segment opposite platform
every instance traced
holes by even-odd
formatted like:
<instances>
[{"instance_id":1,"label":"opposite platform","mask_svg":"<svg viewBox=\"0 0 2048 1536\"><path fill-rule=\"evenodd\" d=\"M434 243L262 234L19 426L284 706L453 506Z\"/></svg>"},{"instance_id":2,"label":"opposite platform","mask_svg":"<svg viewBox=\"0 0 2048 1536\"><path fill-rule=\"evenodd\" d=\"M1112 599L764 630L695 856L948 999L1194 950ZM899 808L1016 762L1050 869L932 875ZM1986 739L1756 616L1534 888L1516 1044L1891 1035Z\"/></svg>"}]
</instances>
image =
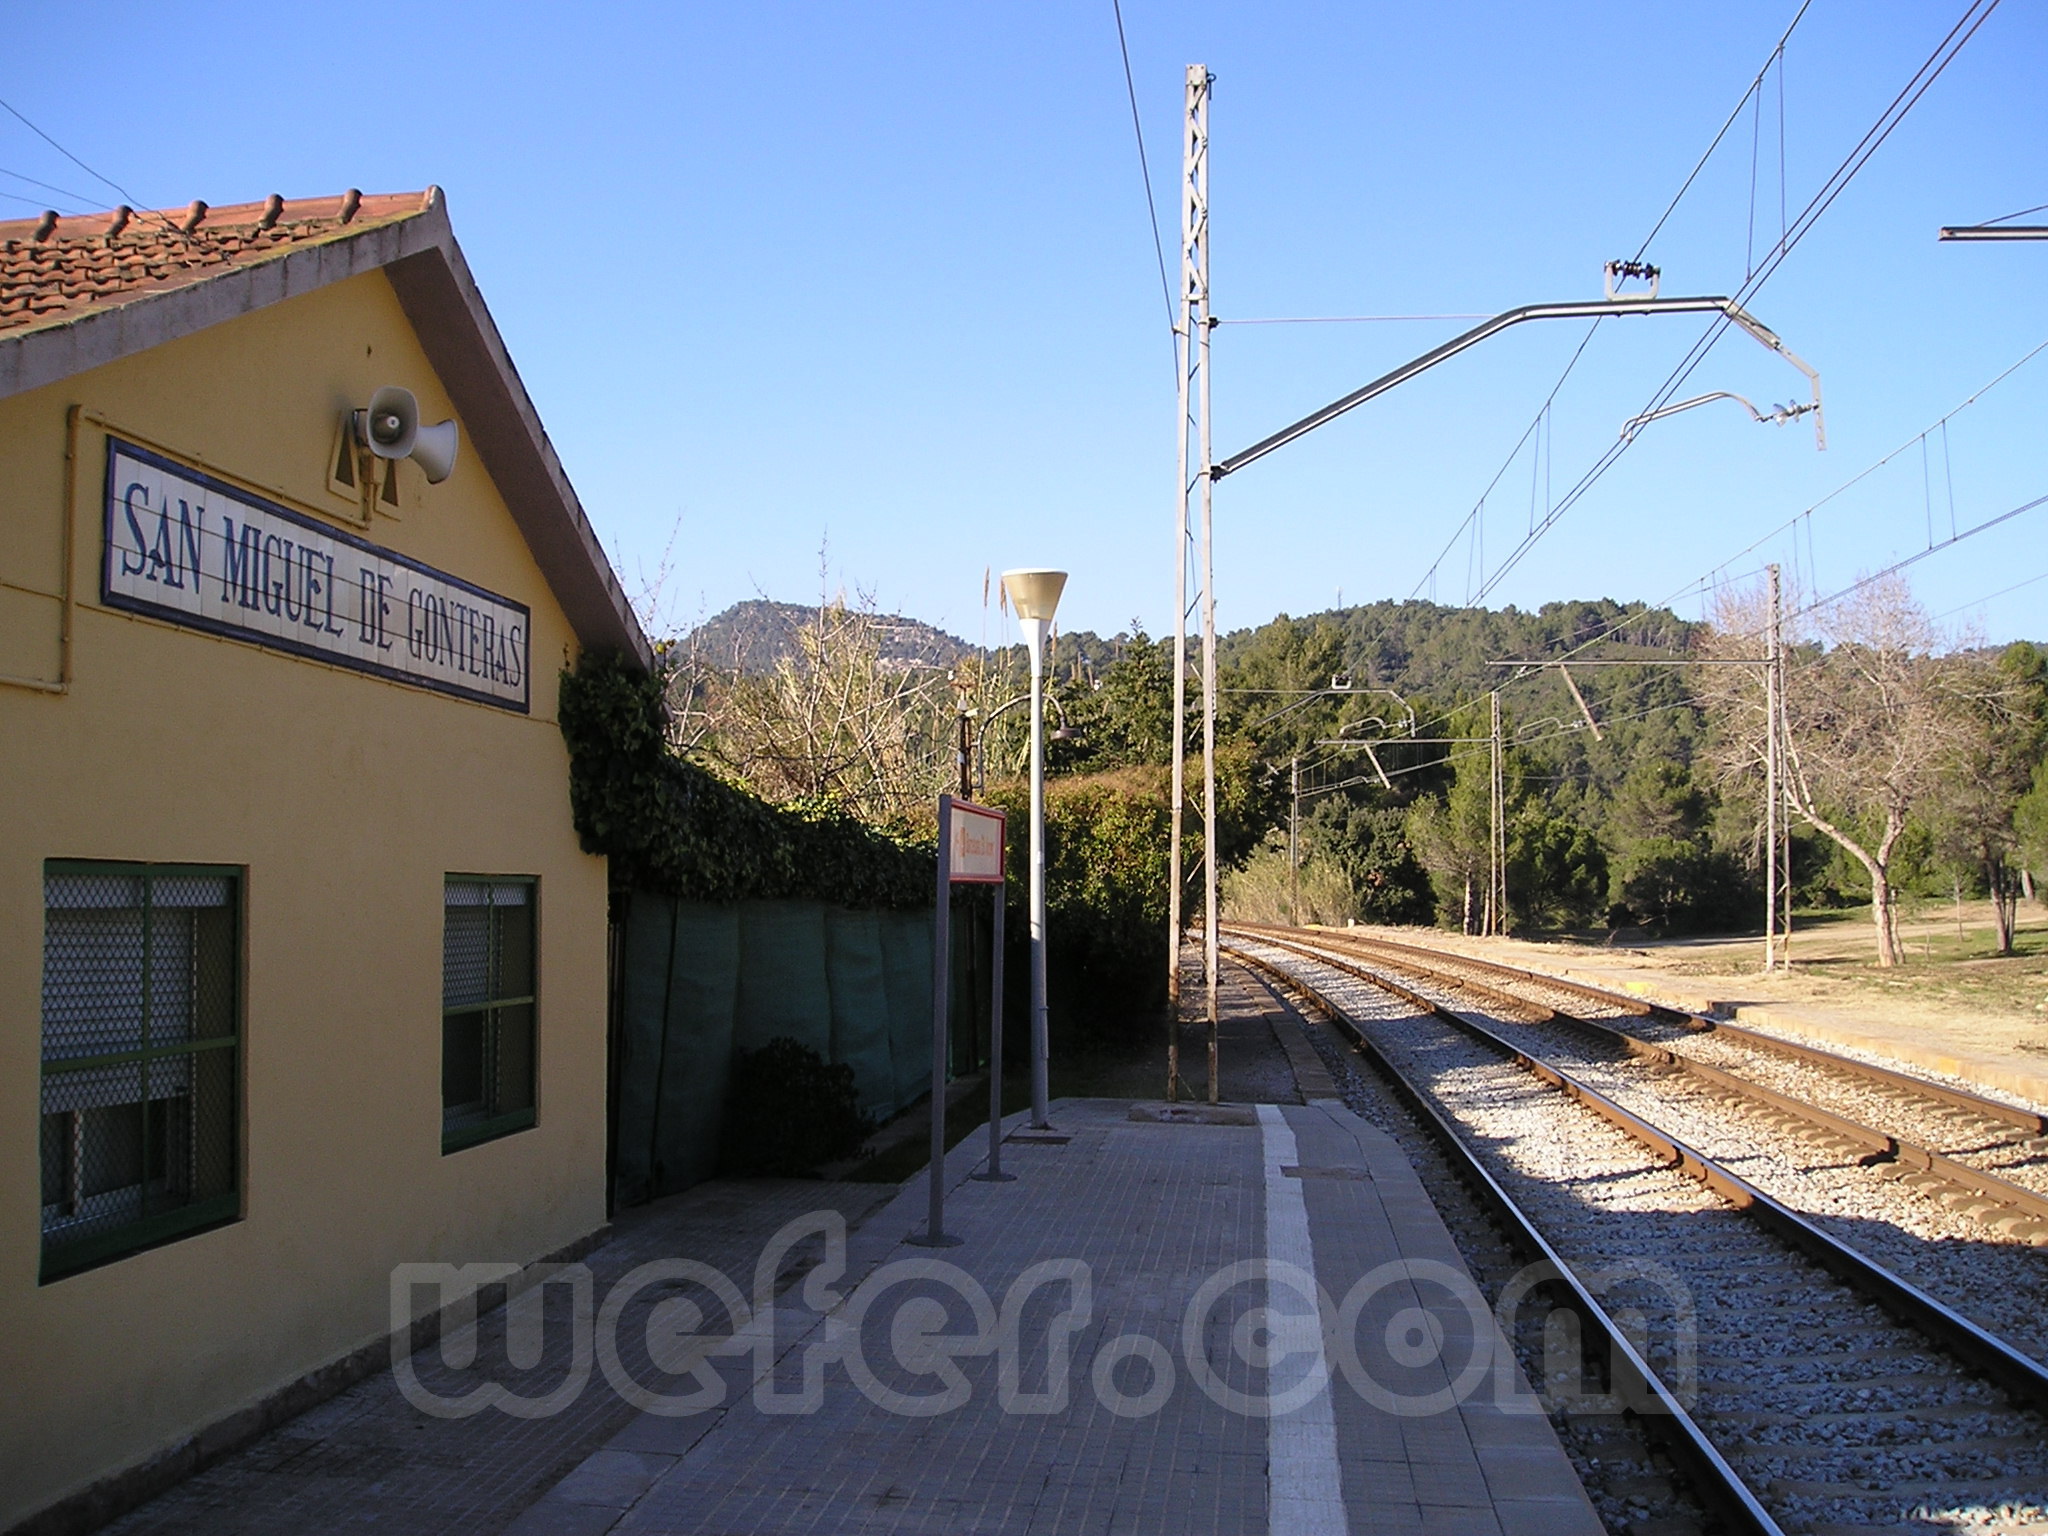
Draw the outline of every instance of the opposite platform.
<instances>
[{"instance_id":1,"label":"opposite platform","mask_svg":"<svg viewBox=\"0 0 2048 1536\"><path fill-rule=\"evenodd\" d=\"M1541 1410L1526 1396L1493 1321L1421 1185L1393 1142L1331 1100L1299 1106L1182 1107L1166 1121L1119 1101L1060 1101L1052 1117L1068 1141L1008 1144L1009 1184L970 1181L979 1147L971 1140L948 1158L950 1249L909 1246L922 1221L922 1179L845 1242L823 1214L800 1246L768 1255L763 1277L823 1258L804 1282L749 1316L738 1288L678 1259L624 1302L598 1297L598 1349L610 1384L637 1393L644 1412L514 1523L517 1533L1202 1531L1595 1536L1602 1528Z\"/></svg>"}]
</instances>

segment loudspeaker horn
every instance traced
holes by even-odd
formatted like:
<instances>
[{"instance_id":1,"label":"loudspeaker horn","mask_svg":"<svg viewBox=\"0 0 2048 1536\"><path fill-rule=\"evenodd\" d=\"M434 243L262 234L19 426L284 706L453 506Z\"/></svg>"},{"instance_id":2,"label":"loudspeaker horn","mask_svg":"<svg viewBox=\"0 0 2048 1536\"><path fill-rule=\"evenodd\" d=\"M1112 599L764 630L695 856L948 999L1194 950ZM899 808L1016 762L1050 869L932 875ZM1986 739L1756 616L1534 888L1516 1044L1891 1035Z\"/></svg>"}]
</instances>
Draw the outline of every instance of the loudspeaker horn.
<instances>
[{"instance_id":1,"label":"loudspeaker horn","mask_svg":"<svg viewBox=\"0 0 2048 1536\"><path fill-rule=\"evenodd\" d=\"M410 457L421 467L429 483L439 484L447 479L455 466L459 443L459 431L455 421L451 419L438 424L417 428Z\"/></svg>"},{"instance_id":2,"label":"loudspeaker horn","mask_svg":"<svg viewBox=\"0 0 2048 1536\"><path fill-rule=\"evenodd\" d=\"M383 386L374 391L367 409L353 413L357 441L377 457L388 459L404 459L413 452L419 429L419 414L416 398L409 390L395 386Z\"/></svg>"}]
</instances>

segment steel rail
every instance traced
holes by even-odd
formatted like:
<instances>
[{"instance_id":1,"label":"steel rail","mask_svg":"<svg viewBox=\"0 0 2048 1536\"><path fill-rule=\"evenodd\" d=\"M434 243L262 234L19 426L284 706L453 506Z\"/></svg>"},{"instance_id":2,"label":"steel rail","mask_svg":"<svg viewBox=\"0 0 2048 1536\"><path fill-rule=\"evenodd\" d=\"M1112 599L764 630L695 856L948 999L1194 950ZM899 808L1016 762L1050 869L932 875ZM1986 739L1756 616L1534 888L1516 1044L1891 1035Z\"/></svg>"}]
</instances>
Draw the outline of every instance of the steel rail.
<instances>
[{"instance_id":1,"label":"steel rail","mask_svg":"<svg viewBox=\"0 0 2048 1536\"><path fill-rule=\"evenodd\" d=\"M2048 1227L2048 1196L1952 1158L1932 1148L1855 1121L1622 1030L1609 1023L1564 1012L1548 1004L1443 971L1434 971L1412 960L1405 963L1473 992L1543 1015L1534 1022L1566 1024L1619 1045L1630 1054L1688 1074L1726 1093L1753 1100L1802 1120L1861 1149L1864 1166L1893 1163L1934 1176ZM1368 952L1390 949L1464 963L1468 958L1375 939L1346 938L1336 947ZM1537 973L1519 972L1536 984L1550 985L1552 980ZM1472 965L1503 973L1514 969L1473 960ZM1312 946L1328 938L1319 934L1296 942ZM1599 996L1595 988L1572 988Z\"/></svg>"},{"instance_id":2,"label":"steel rail","mask_svg":"<svg viewBox=\"0 0 2048 1536\"><path fill-rule=\"evenodd\" d=\"M1782 1529L1561 1252L1555 1248L1485 1166L1444 1111L1359 1029L1348 1013L1303 978L1227 944L1223 948L1235 961L1302 997L1340 1026L1442 1149L1453 1166L1514 1243L1551 1267L1569 1294L1569 1308L1606 1343L1609 1387L1636 1413L1686 1471L1703 1501L1735 1531L1754 1536L1785 1536ZM1430 1007L1426 1000L1406 995L1413 1006Z\"/></svg>"},{"instance_id":3,"label":"steel rail","mask_svg":"<svg viewBox=\"0 0 2048 1536\"><path fill-rule=\"evenodd\" d=\"M2020 1128L2034 1136L2048 1135L2048 1115L1982 1095L1862 1061L1820 1048L1788 1041L1718 1019L1575 980L1454 952L1340 931L1316 935L1341 944L1406 954L1437 962L1448 962L1560 990L1641 1016L1680 1025L1697 1034L1716 1034L1749 1048L1838 1071ZM1243 930L1300 935L1304 930L1257 924L1238 924Z\"/></svg>"},{"instance_id":4,"label":"steel rail","mask_svg":"<svg viewBox=\"0 0 2048 1536\"><path fill-rule=\"evenodd\" d=\"M1823 1231L1817 1225L1682 1140L1649 1124L1588 1084L1477 1023L1374 972L1295 941L1254 934L1254 941L1285 949L1388 992L1465 1033L1591 1108L1681 1171L1758 1220L1906 1324L1942 1346L1993 1381L2016 1400L2048 1412L2048 1368L1874 1260Z\"/></svg>"}]
</instances>

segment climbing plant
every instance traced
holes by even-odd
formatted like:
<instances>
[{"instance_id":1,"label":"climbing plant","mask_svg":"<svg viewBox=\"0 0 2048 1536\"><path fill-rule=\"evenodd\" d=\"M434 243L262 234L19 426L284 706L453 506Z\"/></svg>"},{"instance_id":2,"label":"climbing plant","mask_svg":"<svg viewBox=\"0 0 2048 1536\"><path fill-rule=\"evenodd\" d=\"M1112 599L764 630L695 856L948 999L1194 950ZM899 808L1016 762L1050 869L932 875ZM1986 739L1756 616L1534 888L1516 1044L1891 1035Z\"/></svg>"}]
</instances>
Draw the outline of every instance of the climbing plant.
<instances>
[{"instance_id":1,"label":"climbing plant","mask_svg":"<svg viewBox=\"0 0 2048 1536\"><path fill-rule=\"evenodd\" d=\"M852 907L907 908L930 905L935 848L869 825L827 804L774 805L669 749L665 729L665 677L661 666L646 672L615 653L590 651L560 676L559 721L571 758L571 815L585 851L608 857L614 885L693 900L812 898Z\"/></svg>"}]
</instances>

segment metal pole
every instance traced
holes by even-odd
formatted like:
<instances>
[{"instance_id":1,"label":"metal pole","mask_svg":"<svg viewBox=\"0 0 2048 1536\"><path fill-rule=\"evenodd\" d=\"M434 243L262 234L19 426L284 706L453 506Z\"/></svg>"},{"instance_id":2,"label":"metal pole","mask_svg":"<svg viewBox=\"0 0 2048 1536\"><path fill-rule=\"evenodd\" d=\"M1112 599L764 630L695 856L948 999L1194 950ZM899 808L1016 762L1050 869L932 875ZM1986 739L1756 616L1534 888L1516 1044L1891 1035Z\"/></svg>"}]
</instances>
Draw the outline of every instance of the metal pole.
<instances>
[{"instance_id":1,"label":"metal pole","mask_svg":"<svg viewBox=\"0 0 2048 1536\"><path fill-rule=\"evenodd\" d=\"M1035 618L1024 622L1031 667L1030 741L1029 914L1031 1009L1030 1027L1031 1059L1032 1125L1036 1128L1048 1128L1049 1064L1047 997L1043 740L1043 662L1049 620Z\"/></svg>"},{"instance_id":2,"label":"metal pole","mask_svg":"<svg viewBox=\"0 0 2048 1536\"><path fill-rule=\"evenodd\" d=\"M1194 398L1194 369L1207 358L1206 317L1208 290L1208 70L1198 63L1189 63L1180 166L1180 308L1174 329L1178 413L1174 419L1176 478L1174 485L1174 798L1174 812L1167 854L1167 1055L1165 1062L1165 1097L1180 1098L1180 1026L1182 1019L1180 956L1186 913L1186 818L1188 814L1188 559L1192 540L1188 517L1194 486L1190 480L1190 407ZM1204 346L1196 346L1197 332L1204 332Z\"/></svg>"},{"instance_id":3,"label":"metal pole","mask_svg":"<svg viewBox=\"0 0 2048 1536\"><path fill-rule=\"evenodd\" d=\"M933 1013L932 1034L930 1156L928 1170L928 1216L925 1232L909 1239L920 1246L956 1246L961 1240L943 1232L946 1072L948 1035L949 927L952 796L941 794L938 804L938 847L933 935Z\"/></svg>"},{"instance_id":4,"label":"metal pole","mask_svg":"<svg viewBox=\"0 0 2048 1536\"><path fill-rule=\"evenodd\" d=\"M1778 884L1781 909L1780 931L1783 936L1781 968L1789 972L1792 966L1790 943L1792 934L1792 876L1790 786L1785 756L1789 743L1786 721L1785 653L1783 640L1782 599L1776 595L1776 572L1773 568L1774 600L1770 642L1775 699L1775 712L1770 726L1778 756L1779 780L1780 839L1782 863Z\"/></svg>"},{"instance_id":5,"label":"metal pole","mask_svg":"<svg viewBox=\"0 0 2048 1536\"><path fill-rule=\"evenodd\" d=\"M1181 957L1184 933L1184 832L1186 797L1186 697L1188 677L1187 635L1191 484L1190 414L1192 374L1198 355L1194 338L1206 305L1206 179L1208 70L1202 65L1190 65L1186 71L1183 152L1180 307L1176 320L1177 415L1176 420L1177 466L1174 547L1175 566L1173 721L1168 904L1168 1046L1167 1099L1177 1099L1180 1085L1179 1038L1182 1019Z\"/></svg>"},{"instance_id":6,"label":"metal pole","mask_svg":"<svg viewBox=\"0 0 2048 1536\"><path fill-rule=\"evenodd\" d=\"M1490 937L1500 934L1505 928L1504 820L1500 698L1496 691L1489 694L1490 708L1490 796L1489 855L1490 867L1489 888L1485 906L1485 931Z\"/></svg>"},{"instance_id":7,"label":"metal pole","mask_svg":"<svg viewBox=\"0 0 2048 1536\"><path fill-rule=\"evenodd\" d=\"M1298 898L1298 826L1300 795L1300 778L1299 755L1291 759L1291 802L1289 826L1289 868L1290 872L1289 917L1290 925L1299 927Z\"/></svg>"},{"instance_id":8,"label":"metal pole","mask_svg":"<svg viewBox=\"0 0 2048 1536\"><path fill-rule=\"evenodd\" d=\"M1207 240L1209 208L1207 129L1209 79L1205 70L1199 110L1203 151L1196 164L1193 190L1199 221L1199 286L1192 298L1190 317L1198 359L1197 418L1201 527L1203 659L1204 895L1205 906L1204 959L1208 1029L1208 1100L1213 1104L1219 1101L1218 1048L1219 1021L1218 1004L1219 958L1215 740L1217 699L1212 500L1214 478L1211 436L1209 245Z\"/></svg>"},{"instance_id":9,"label":"metal pole","mask_svg":"<svg viewBox=\"0 0 2048 1536\"><path fill-rule=\"evenodd\" d=\"M1003 1173L1000 1167L1000 1157L1003 1086L1003 1000L1006 884L1000 883L991 887L993 899L992 983L991 994L990 1037L989 1161L986 1171L973 1176L983 1182L1012 1182L1016 1176Z\"/></svg>"},{"instance_id":10,"label":"metal pole","mask_svg":"<svg viewBox=\"0 0 2048 1536\"><path fill-rule=\"evenodd\" d=\"M1779 756L1777 666L1778 617L1780 606L1780 568L1774 563L1767 566L1770 622L1765 673L1766 733L1766 923L1763 970L1767 975L1777 968L1776 942L1778 915L1779 813Z\"/></svg>"}]
</instances>

